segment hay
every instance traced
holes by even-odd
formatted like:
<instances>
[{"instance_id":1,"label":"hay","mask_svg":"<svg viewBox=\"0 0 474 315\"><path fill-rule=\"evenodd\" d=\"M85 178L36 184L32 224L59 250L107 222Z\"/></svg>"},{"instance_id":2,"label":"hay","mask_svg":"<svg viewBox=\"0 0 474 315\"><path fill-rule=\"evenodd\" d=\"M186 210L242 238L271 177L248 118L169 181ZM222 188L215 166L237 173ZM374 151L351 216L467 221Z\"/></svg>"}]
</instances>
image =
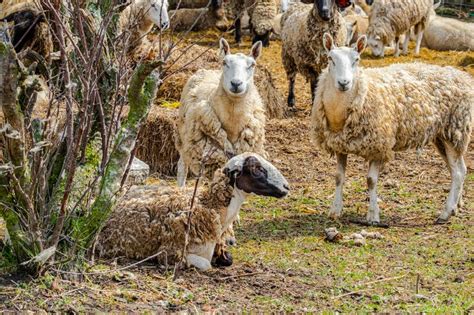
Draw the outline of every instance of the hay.
<instances>
[{"instance_id":1,"label":"hay","mask_svg":"<svg viewBox=\"0 0 474 315\"><path fill-rule=\"evenodd\" d=\"M160 88L158 95L158 99L179 101L183 87L191 75L200 69L220 69L221 62L215 49L195 45L191 47L176 48L171 57L171 59L167 64L173 65L166 70L168 73L177 72L166 79ZM266 66L259 64L257 67L254 80L267 110L267 116L269 119L276 118L280 119L286 117L287 111L287 107L282 95L275 85L273 75ZM176 59L184 52L184 54L180 59Z\"/></svg>"},{"instance_id":2,"label":"hay","mask_svg":"<svg viewBox=\"0 0 474 315\"><path fill-rule=\"evenodd\" d=\"M175 138L176 122L178 115L178 110L175 108L167 108L155 105L152 108L145 123L142 127L138 139L138 144L136 156L150 166L150 172L153 173L157 172L161 175L170 176L176 176L177 164L179 158L179 154L175 147Z\"/></svg>"}]
</instances>

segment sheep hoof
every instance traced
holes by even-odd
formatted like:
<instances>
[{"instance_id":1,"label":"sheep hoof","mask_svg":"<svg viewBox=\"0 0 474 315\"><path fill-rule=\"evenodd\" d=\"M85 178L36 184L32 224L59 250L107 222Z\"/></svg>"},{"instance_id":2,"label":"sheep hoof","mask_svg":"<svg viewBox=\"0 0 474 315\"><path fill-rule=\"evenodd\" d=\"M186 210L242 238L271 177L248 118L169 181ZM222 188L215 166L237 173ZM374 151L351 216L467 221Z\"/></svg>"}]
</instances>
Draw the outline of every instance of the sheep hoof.
<instances>
[{"instance_id":1,"label":"sheep hoof","mask_svg":"<svg viewBox=\"0 0 474 315\"><path fill-rule=\"evenodd\" d=\"M449 222L449 218L445 219L440 217L435 221L435 224L440 225L448 224Z\"/></svg>"},{"instance_id":2,"label":"sheep hoof","mask_svg":"<svg viewBox=\"0 0 474 315\"><path fill-rule=\"evenodd\" d=\"M340 211L336 211L332 210L329 213L329 218L336 220L337 220L341 217L341 213Z\"/></svg>"},{"instance_id":3,"label":"sheep hoof","mask_svg":"<svg viewBox=\"0 0 474 315\"><path fill-rule=\"evenodd\" d=\"M228 252L224 251L223 250L222 255L217 256L213 261L213 266L218 267L228 267L232 265L233 263L233 258L231 254Z\"/></svg>"}]
</instances>

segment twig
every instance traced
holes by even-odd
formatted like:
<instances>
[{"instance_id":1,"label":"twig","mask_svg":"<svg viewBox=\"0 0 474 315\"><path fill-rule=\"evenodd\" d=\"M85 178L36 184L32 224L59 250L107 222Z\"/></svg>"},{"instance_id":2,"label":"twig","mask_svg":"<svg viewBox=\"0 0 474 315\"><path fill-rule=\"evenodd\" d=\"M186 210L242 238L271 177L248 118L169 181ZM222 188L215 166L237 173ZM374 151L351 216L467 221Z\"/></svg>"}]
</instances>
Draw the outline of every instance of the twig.
<instances>
[{"instance_id":1,"label":"twig","mask_svg":"<svg viewBox=\"0 0 474 315\"><path fill-rule=\"evenodd\" d=\"M370 291L373 290L374 290L374 288L370 288L368 289L353 291L343 294L333 297L332 298L333 300L338 299L343 297L357 294Z\"/></svg>"},{"instance_id":2,"label":"twig","mask_svg":"<svg viewBox=\"0 0 474 315\"><path fill-rule=\"evenodd\" d=\"M417 273L416 284L415 293L418 294L419 294L419 289L420 279L420 275L421 274Z\"/></svg>"},{"instance_id":3,"label":"twig","mask_svg":"<svg viewBox=\"0 0 474 315\"><path fill-rule=\"evenodd\" d=\"M267 272L255 272L251 273L241 274L229 276L218 278L218 280L223 281L225 280L239 278L251 276L262 274L264 274Z\"/></svg>"}]
</instances>

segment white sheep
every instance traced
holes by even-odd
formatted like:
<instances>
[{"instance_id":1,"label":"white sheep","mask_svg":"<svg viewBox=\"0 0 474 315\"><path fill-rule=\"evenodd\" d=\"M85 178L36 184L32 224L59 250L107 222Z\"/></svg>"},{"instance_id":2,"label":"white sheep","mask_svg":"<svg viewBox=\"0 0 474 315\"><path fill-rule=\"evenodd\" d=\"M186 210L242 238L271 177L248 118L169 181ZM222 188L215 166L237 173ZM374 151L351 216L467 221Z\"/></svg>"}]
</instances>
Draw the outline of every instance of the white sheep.
<instances>
[{"instance_id":1,"label":"white sheep","mask_svg":"<svg viewBox=\"0 0 474 315\"><path fill-rule=\"evenodd\" d=\"M359 38L354 48L335 47L331 36L327 33L324 38L330 61L329 66L321 76L312 112L312 136L316 143L324 150L337 157L336 192L330 215L336 217L341 216L342 206L342 192L347 158L347 154L354 154L362 157L369 161L368 183L370 203L367 219L369 223L376 224L380 222L376 188L379 173L385 162L393 158L396 151L422 148L430 142L434 143L446 163L451 174L451 188L445 207L438 219L439 223L446 222L462 203L462 187L467 170L463 158L469 144L474 115L474 80L469 74L451 67L443 67L421 63L395 64L387 67L368 69L358 67L358 63L367 41L365 36Z\"/></svg>"},{"instance_id":2,"label":"white sheep","mask_svg":"<svg viewBox=\"0 0 474 315\"><path fill-rule=\"evenodd\" d=\"M225 153L233 153L237 154L250 151L265 155L264 145L265 139L265 109L257 89L254 84L253 79L256 62L261 53L262 47L261 41L254 44L249 56L240 53L236 54L231 54L229 45L225 39L220 39L220 52L222 60L222 70L199 70L188 80L182 92L177 129L176 146L180 154L178 165L178 186L184 186L189 168L194 175L198 175L204 162L204 170L207 174L216 167L220 167L226 159Z\"/></svg>"},{"instance_id":3,"label":"white sheep","mask_svg":"<svg viewBox=\"0 0 474 315\"><path fill-rule=\"evenodd\" d=\"M474 51L474 23L463 22L452 18L441 17L436 14L435 10L442 2L438 2L433 8L430 13L430 18L423 37L422 45L431 49L443 51L448 50L455 50L462 51L469 50Z\"/></svg>"},{"instance_id":4,"label":"white sheep","mask_svg":"<svg viewBox=\"0 0 474 315\"><path fill-rule=\"evenodd\" d=\"M366 35L369 23L368 17L355 14L350 14L345 16L344 16L347 32L347 36L346 45L350 45L356 42L359 37L363 35Z\"/></svg>"},{"instance_id":5,"label":"white sheep","mask_svg":"<svg viewBox=\"0 0 474 315\"><path fill-rule=\"evenodd\" d=\"M128 41L131 49L137 47L151 30L154 24L163 31L169 27L168 0L133 0L131 4L124 9L120 15L118 25L118 29L119 33L126 33L129 37Z\"/></svg>"},{"instance_id":6,"label":"white sheep","mask_svg":"<svg viewBox=\"0 0 474 315\"><path fill-rule=\"evenodd\" d=\"M302 74L311 86L312 99L314 100L314 94L318 81L318 77L321 72L327 65L327 59L326 54L322 46L322 41L323 33L327 31L331 33L339 44L344 44L347 36L344 18L339 12L335 0L319 0L310 5L299 3L292 5L288 11L284 13L281 22L282 28L281 32L282 46L282 59L289 83L288 106L293 108L295 104L294 86L297 72Z\"/></svg>"},{"instance_id":7,"label":"white sheep","mask_svg":"<svg viewBox=\"0 0 474 315\"><path fill-rule=\"evenodd\" d=\"M233 262L223 248L222 235L237 217L241 206L249 194L253 193L262 196L281 198L288 194L289 189L287 181L277 168L260 156L253 153L244 153L229 160L222 169L217 170L207 190L198 195L192 211L188 245L184 255L187 265L203 270L210 269L213 255L217 256L217 265L229 265ZM190 206L190 195L176 187L155 186L135 186L124 196L100 233L97 248L101 256L112 257L123 256L134 259L143 259L159 253L158 261L162 263L173 264L181 259L184 245Z\"/></svg>"},{"instance_id":8,"label":"white sheep","mask_svg":"<svg viewBox=\"0 0 474 315\"><path fill-rule=\"evenodd\" d=\"M410 30L413 26L416 37L416 42L415 55L419 55L420 47L423 36L423 33L429 18L429 14L432 7L432 0L393 0L389 1L377 1L372 5L372 9L369 18L369 27L367 31L368 39L368 43L374 56L383 57L385 50L385 46L391 45L395 40L395 51L394 55L398 57L400 53L399 45L401 36L405 34L403 46L403 54L408 54L408 45L410 38Z\"/></svg>"}]
</instances>

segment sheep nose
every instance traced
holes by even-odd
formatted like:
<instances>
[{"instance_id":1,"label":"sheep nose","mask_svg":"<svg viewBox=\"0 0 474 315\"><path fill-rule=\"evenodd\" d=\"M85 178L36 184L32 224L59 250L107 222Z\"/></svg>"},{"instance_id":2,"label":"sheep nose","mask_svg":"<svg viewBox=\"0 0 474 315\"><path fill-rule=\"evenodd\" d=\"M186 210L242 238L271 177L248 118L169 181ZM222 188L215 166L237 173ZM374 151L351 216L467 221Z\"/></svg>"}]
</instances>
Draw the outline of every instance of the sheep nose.
<instances>
[{"instance_id":1,"label":"sheep nose","mask_svg":"<svg viewBox=\"0 0 474 315\"><path fill-rule=\"evenodd\" d=\"M340 80L339 82L338 80L339 87L340 85L341 90L346 91L347 89L348 84L349 86L350 81L348 80Z\"/></svg>"},{"instance_id":2,"label":"sheep nose","mask_svg":"<svg viewBox=\"0 0 474 315\"><path fill-rule=\"evenodd\" d=\"M162 30L166 30L169 26L169 22L162 22L161 24L161 28Z\"/></svg>"},{"instance_id":3,"label":"sheep nose","mask_svg":"<svg viewBox=\"0 0 474 315\"><path fill-rule=\"evenodd\" d=\"M329 20L330 18L330 11L328 9L325 9L321 10L321 11L320 15L323 20Z\"/></svg>"},{"instance_id":4,"label":"sheep nose","mask_svg":"<svg viewBox=\"0 0 474 315\"><path fill-rule=\"evenodd\" d=\"M234 89L236 89L241 86L243 82L240 80L233 80L232 79L231 84Z\"/></svg>"}]
</instances>

